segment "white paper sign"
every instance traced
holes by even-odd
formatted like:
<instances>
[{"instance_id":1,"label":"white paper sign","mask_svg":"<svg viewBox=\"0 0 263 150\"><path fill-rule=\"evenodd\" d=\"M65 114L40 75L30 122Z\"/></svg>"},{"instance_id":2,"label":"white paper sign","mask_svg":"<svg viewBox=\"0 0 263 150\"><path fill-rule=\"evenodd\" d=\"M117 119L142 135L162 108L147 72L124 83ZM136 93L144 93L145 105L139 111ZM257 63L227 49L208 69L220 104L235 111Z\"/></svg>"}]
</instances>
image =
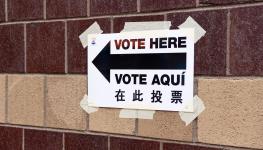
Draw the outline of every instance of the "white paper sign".
<instances>
[{"instance_id":1,"label":"white paper sign","mask_svg":"<svg viewBox=\"0 0 263 150\"><path fill-rule=\"evenodd\" d=\"M169 30L164 30L142 31L108 34L93 34L88 36L88 96L89 106L100 107L157 110L178 111L193 112L193 86L194 64L194 29Z\"/></svg>"}]
</instances>

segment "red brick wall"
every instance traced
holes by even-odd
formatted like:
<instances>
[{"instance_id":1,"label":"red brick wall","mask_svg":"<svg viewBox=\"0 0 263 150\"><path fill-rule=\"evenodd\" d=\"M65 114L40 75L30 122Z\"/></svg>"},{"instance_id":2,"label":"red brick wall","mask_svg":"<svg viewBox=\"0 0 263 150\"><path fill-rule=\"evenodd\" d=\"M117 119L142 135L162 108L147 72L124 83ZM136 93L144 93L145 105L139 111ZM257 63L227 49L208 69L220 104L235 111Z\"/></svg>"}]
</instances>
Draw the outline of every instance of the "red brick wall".
<instances>
[{"instance_id":1,"label":"red brick wall","mask_svg":"<svg viewBox=\"0 0 263 150\"><path fill-rule=\"evenodd\" d=\"M199 3L193 0L183 1L155 0L156 1L142 0L138 3L133 0L124 0L119 2L116 0L107 1L103 0L93 0L89 1L89 8L86 0L80 0L77 2L70 0L7 0L5 5L5 0L1 0L0 19L1 24L0 29L1 37L0 44L1 51L0 60L1 64L0 71L6 73L86 73L86 50L81 47L78 37L85 29L95 21L97 20L105 33L114 32L119 32L127 21L156 21L167 20L172 21L172 28L175 28L183 22L188 16L192 16L207 32L206 36L196 44L195 69L196 75L262 75L262 57L259 48L261 43L255 41L260 40L262 31L260 27L262 24L262 18L259 14L263 13L261 3L250 0L200 0ZM253 51L246 55L249 47ZM228 52L231 58L226 57ZM261 65L256 68L255 65ZM113 27L111 30L111 23Z\"/></svg>"},{"instance_id":2,"label":"red brick wall","mask_svg":"<svg viewBox=\"0 0 263 150\"><path fill-rule=\"evenodd\" d=\"M184 150L192 149L197 150L235 149L263 149L263 124L262 112L263 104L260 95L263 95L262 86L255 83L261 83L263 72L263 0L0 0L0 98L0 139L0 150L40 150L44 149L65 150L81 149L100 150L173 150L177 149ZM81 98L86 91L86 83L81 86L81 91L76 83L83 83L87 70L87 50L82 47L78 36L96 20L105 33L121 32L125 22L134 21L171 21L173 29L185 21L188 16L193 17L206 31L206 35L195 44L195 79L200 82L197 93L206 98L208 107L203 116L187 127L178 122L179 118L177 114L158 112L153 122L138 119L120 120L115 110L102 110L99 114L88 115L84 112L77 112L75 116L70 116L67 112L75 113L75 109L80 111L79 104L80 98L75 99L71 96L64 96L66 89L73 89L72 95L77 94ZM253 108L240 106L236 104L226 104L236 108L240 115L230 111L222 122L208 119L211 113L218 119L223 111L229 112L223 108L223 104L212 103L214 94L219 92L213 90L232 89L233 93L226 91L224 99L239 100L234 96L244 94L244 100L260 100L258 104L253 104ZM247 94L240 93L243 83L236 83L236 79L249 84ZM39 92L40 99L31 99L27 89L32 89L30 94ZM32 120L28 116L40 113L41 119ZM41 111L26 109L37 105L42 108ZM228 123L239 117L238 121L229 125ZM22 80L23 84L11 84ZM233 137L225 138L226 132ZM38 101L39 104L26 105ZM40 84L30 86L31 82ZM155 130L150 133L146 128ZM17 105L10 105L19 100ZM16 108L21 113L16 115ZM254 79L261 80L254 83ZM76 78L76 82L70 81ZM52 110L58 106L58 110ZM255 114L251 118L249 114ZM246 129L250 132L242 132ZM15 88L16 93L12 93Z\"/></svg>"},{"instance_id":3,"label":"red brick wall","mask_svg":"<svg viewBox=\"0 0 263 150\"><path fill-rule=\"evenodd\" d=\"M0 126L0 149L13 150L21 150L22 148L26 150L63 150L61 149L70 150L109 150L107 149L116 150L160 150L160 146L164 150L178 150L176 149L185 150L219 150L223 148L215 148L204 146L193 145L181 143L180 144L176 143L165 142L159 143L161 142L156 140L150 139L140 139L132 137L118 137L105 134L96 134L98 135L90 134L85 134L77 132L70 133L70 131L62 132L64 131L47 131L42 129L38 130L34 129L28 129Z\"/></svg>"}]
</instances>

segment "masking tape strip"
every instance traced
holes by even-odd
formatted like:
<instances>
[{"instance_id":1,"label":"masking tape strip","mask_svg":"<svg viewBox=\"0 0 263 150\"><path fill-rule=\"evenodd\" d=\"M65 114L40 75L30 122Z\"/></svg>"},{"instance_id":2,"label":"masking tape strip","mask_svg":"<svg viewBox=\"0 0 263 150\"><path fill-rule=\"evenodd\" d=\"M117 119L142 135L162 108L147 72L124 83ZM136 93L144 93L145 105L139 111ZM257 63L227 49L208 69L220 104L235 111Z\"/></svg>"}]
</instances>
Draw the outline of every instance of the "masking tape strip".
<instances>
[{"instance_id":1,"label":"masking tape strip","mask_svg":"<svg viewBox=\"0 0 263 150\"><path fill-rule=\"evenodd\" d=\"M120 114L119 112L119 117L122 118L137 118L138 117L138 113L137 110L131 109L121 109Z\"/></svg>"},{"instance_id":2,"label":"masking tape strip","mask_svg":"<svg viewBox=\"0 0 263 150\"><path fill-rule=\"evenodd\" d=\"M145 119L153 119L154 115L156 111L152 110L139 110L137 111L138 117L136 118Z\"/></svg>"},{"instance_id":3,"label":"masking tape strip","mask_svg":"<svg viewBox=\"0 0 263 150\"><path fill-rule=\"evenodd\" d=\"M155 112L154 110L142 110L126 109L121 109L120 114L119 112L119 117L122 118L133 118L148 119L153 119L153 116Z\"/></svg>"},{"instance_id":4,"label":"masking tape strip","mask_svg":"<svg viewBox=\"0 0 263 150\"><path fill-rule=\"evenodd\" d=\"M186 21L177 27L179 27L179 29L188 28L194 28L195 32L194 30L194 37L195 43L202 37L204 36L206 32L194 19L190 16L186 19Z\"/></svg>"},{"instance_id":5,"label":"masking tape strip","mask_svg":"<svg viewBox=\"0 0 263 150\"><path fill-rule=\"evenodd\" d=\"M198 116L205 110L205 107L203 102L196 94L193 99L193 102L194 112L179 112L179 115L181 119L185 122L186 126L188 125Z\"/></svg>"},{"instance_id":6,"label":"masking tape strip","mask_svg":"<svg viewBox=\"0 0 263 150\"><path fill-rule=\"evenodd\" d=\"M79 38L84 49L85 48L88 46L88 39L87 41L88 34L99 34L103 32L100 28L99 24L95 21L93 24L80 35ZM80 107L89 114L94 112L98 111L98 107L90 107L89 104L88 100L88 96L85 94L83 98L80 102Z\"/></svg>"},{"instance_id":7,"label":"masking tape strip","mask_svg":"<svg viewBox=\"0 0 263 150\"><path fill-rule=\"evenodd\" d=\"M203 102L196 94L193 99L193 103L194 111L192 112L179 112L179 115L181 119L185 122L186 126L188 125L198 116L205 110L205 107ZM205 35L206 31L190 16L186 19L186 21L177 27L180 29L187 28L194 28L195 35L194 36L195 43L201 38Z\"/></svg>"},{"instance_id":8,"label":"masking tape strip","mask_svg":"<svg viewBox=\"0 0 263 150\"><path fill-rule=\"evenodd\" d=\"M171 25L171 21L153 21L149 22L125 22L125 24L124 28L121 32L137 31L154 30L169 30Z\"/></svg>"},{"instance_id":9,"label":"masking tape strip","mask_svg":"<svg viewBox=\"0 0 263 150\"><path fill-rule=\"evenodd\" d=\"M89 104L88 100L88 96L85 94L83 98L80 103L80 107L89 114L94 112L98 111L98 107L90 107Z\"/></svg>"},{"instance_id":10,"label":"masking tape strip","mask_svg":"<svg viewBox=\"0 0 263 150\"><path fill-rule=\"evenodd\" d=\"M121 32L137 31L154 30L169 30L171 25L171 21L153 21L149 22L125 22L125 24L124 28ZM119 116L121 118L132 118L149 119L153 119L155 112L154 110L144 110L126 109L121 109Z\"/></svg>"},{"instance_id":11,"label":"masking tape strip","mask_svg":"<svg viewBox=\"0 0 263 150\"><path fill-rule=\"evenodd\" d=\"M88 34L99 34L103 32L100 28L99 24L95 21L93 24L80 35L79 38L82 44L83 48L86 48L88 45Z\"/></svg>"}]
</instances>

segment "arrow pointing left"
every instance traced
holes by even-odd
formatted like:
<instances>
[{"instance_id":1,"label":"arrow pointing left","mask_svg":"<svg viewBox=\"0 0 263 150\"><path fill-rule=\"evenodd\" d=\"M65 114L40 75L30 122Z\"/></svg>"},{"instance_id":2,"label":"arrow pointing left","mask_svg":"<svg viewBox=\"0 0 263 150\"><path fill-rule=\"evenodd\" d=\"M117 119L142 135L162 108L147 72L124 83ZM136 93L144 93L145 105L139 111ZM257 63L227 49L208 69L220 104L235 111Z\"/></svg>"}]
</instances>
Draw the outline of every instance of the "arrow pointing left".
<instances>
[{"instance_id":1,"label":"arrow pointing left","mask_svg":"<svg viewBox=\"0 0 263 150\"><path fill-rule=\"evenodd\" d=\"M186 53L158 53L136 54L110 54L111 52L110 42L107 43L107 44L96 57L92 62L107 80L110 82L110 70L113 69L130 69L138 70L142 69L149 70L173 70L186 69Z\"/></svg>"}]
</instances>

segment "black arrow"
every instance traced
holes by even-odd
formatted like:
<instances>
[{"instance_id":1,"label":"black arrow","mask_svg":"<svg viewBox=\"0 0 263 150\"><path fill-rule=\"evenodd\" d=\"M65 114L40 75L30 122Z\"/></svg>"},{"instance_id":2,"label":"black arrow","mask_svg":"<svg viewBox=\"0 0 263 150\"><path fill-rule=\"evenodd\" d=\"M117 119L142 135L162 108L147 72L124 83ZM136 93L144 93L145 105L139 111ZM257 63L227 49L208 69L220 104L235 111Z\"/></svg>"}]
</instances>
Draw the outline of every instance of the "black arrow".
<instances>
[{"instance_id":1,"label":"black arrow","mask_svg":"<svg viewBox=\"0 0 263 150\"><path fill-rule=\"evenodd\" d=\"M96 57L92 62L96 67L108 81L109 83L110 81L110 70L113 69L140 69L159 70L164 69L168 70L185 69L186 69L186 53L161 53L139 54L110 54L110 42L109 42Z\"/></svg>"}]
</instances>

